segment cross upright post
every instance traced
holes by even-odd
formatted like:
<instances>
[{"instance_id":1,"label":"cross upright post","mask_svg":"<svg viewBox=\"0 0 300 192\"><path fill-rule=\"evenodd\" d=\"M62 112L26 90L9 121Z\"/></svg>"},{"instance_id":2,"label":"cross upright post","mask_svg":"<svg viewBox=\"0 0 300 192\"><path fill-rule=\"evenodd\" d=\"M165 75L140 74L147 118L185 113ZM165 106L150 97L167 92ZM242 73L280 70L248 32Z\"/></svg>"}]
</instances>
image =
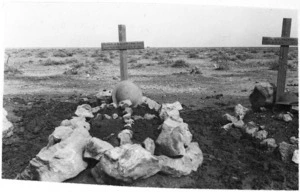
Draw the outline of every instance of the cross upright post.
<instances>
[{"instance_id":1,"label":"cross upright post","mask_svg":"<svg viewBox=\"0 0 300 192\"><path fill-rule=\"evenodd\" d=\"M106 50L119 50L120 52L120 67L121 81L126 80L128 79L127 60L127 50L130 49L144 49L144 42L140 41L130 42L126 42L126 26L124 25L118 25L119 39L119 43L101 43L101 48L103 51Z\"/></svg>"},{"instance_id":2,"label":"cross upright post","mask_svg":"<svg viewBox=\"0 0 300 192\"><path fill-rule=\"evenodd\" d=\"M289 46L293 46L291 45L297 46L298 44L298 39L296 38L290 38L291 25L291 21L293 21L289 18L284 18L283 20L281 37L274 37L276 38L268 37L263 37L262 42L263 45L280 45L279 64L277 79L276 104L279 101L285 90L286 78L287 67L288 57Z\"/></svg>"},{"instance_id":3,"label":"cross upright post","mask_svg":"<svg viewBox=\"0 0 300 192\"><path fill-rule=\"evenodd\" d=\"M120 66L121 76L121 80L126 80L128 79L127 62L127 50L120 50ZM124 25L118 25L119 35L119 42L126 42L126 26Z\"/></svg>"}]
</instances>

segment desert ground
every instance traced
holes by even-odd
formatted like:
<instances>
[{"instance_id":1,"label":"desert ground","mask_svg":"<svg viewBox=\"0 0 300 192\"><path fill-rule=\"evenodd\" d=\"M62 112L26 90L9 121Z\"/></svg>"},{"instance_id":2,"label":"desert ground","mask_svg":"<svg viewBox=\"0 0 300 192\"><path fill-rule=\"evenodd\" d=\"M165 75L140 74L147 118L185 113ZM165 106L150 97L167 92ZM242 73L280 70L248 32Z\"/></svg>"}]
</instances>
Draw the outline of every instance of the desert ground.
<instances>
[{"instance_id":1,"label":"desert ground","mask_svg":"<svg viewBox=\"0 0 300 192\"><path fill-rule=\"evenodd\" d=\"M185 177L175 178L159 174L148 179L130 184L115 182L107 183L114 185L218 189L273 189L298 190L298 165L291 161L283 162L277 150L271 152L260 146L257 140L246 136L234 129L227 131L220 128L226 123L222 117L226 113L233 113L234 106L238 104L251 108L249 97L256 82L271 82L276 84L279 51L279 47L223 48L147 48L140 50L128 51L128 66L129 78L141 88L144 95L160 103L170 103L178 101L184 106L181 115L185 122L189 124L189 128L193 135L193 140L198 142L204 155L204 161L197 171ZM104 89L112 89L120 80L119 51L103 51L99 48L49 48L23 49L5 49L4 92L4 107L8 112L8 119L15 125L14 133L11 137L3 139L2 158L2 179L13 179L27 166L29 162L47 143L48 137L62 120L72 117L77 106L84 101L88 100L93 105L92 99L97 92ZM245 122L253 121L259 125L264 126L268 133L279 143L283 141L289 142L291 136L298 136L298 114L294 115L293 121L288 123L274 118L281 112L276 110L269 110L262 112L250 112L245 118ZM288 69L286 88L290 91L298 93L298 48L290 48L289 52ZM80 183L97 183L87 174L83 174L67 182Z\"/></svg>"}]
</instances>

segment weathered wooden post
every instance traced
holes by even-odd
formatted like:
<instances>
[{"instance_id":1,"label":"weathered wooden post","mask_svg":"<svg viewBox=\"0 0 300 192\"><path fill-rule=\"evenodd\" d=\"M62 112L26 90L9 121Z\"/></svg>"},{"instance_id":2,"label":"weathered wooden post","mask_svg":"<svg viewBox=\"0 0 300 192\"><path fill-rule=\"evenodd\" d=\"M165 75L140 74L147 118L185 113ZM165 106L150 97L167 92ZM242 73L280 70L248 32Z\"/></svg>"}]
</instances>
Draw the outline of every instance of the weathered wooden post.
<instances>
[{"instance_id":1,"label":"weathered wooden post","mask_svg":"<svg viewBox=\"0 0 300 192\"><path fill-rule=\"evenodd\" d=\"M263 37L262 42L263 45L280 45L279 64L277 79L277 85L276 102L278 102L279 98L284 94L286 81L286 75L288 58L288 54L289 46L297 46L298 44L298 39L296 38L290 38L291 24L292 19L288 18L284 18L283 21L282 29L282 33L281 37Z\"/></svg>"},{"instance_id":2,"label":"weathered wooden post","mask_svg":"<svg viewBox=\"0 0 300 192\"><path fill-rule=\"evenodd\" d=\"M140 41L130 42L126 42L126 26L124 25L118 25L119 37L119 43L101 43L101 47L103 51L106 50L120 50L120 65L121 81L126 80L128 79L127 60L127 50L130 49L144 49L144 42Z\"/></svg>"}]
</instances>

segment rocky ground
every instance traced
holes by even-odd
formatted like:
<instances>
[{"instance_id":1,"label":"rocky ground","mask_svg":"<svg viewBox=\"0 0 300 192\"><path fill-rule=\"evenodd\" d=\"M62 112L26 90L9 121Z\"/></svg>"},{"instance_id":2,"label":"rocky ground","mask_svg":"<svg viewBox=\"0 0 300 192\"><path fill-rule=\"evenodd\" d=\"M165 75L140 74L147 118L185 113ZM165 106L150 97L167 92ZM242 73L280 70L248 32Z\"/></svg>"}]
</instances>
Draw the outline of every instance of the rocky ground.
<instances>
[{"instance_id":1,"label":"rocky ground","mask_svg":"<svg viewBox=\"0 0 300 192\"><path fill-rule=\"evenodd\" d=\"M152 49L130 54L132 61L129 67L132 80L141 87L146 96L160 103L171 103L177 101L181 102L183 106L181 116L188 125L193 137L193 141L197 141L204 155L204 161L200 168L188 176L178 178L174 178L162 174L158 174L145 180L140 180L129 185L135 186L170 187L215 189L281 189L298 190L298 165L292 162L290 157L286 162L282 161L278 148L272 151L261 145L259 140L249 136L238 129L225 130L220 128L227 123L222 116L226 113L233 114L235 105L240 104L250 108L249 96L256 82L267 81L274 82L276 78L276 72L269 69L263 58L269 53L267 60L277 58L275 49L254 49L247 49L204 50L178 49ZM8 119L15 125L14 133L11 137L3 139L2 158L2 178L13 179L27 166L29 162L48 142L48 137L61 122L72 117L78 105L82 104L86 99L95 106L93 95L101 89L111 89L118 81L118 63L117 52L107 53L102 53L92 50L79 50L74 51L74 56L64 57L54 57L49 50L7 50L11 55L5 77L4 92L4 107L8 112ZM281 111L277 109L260 112L251 112L245 117L244 122L252 121L261 126L268 132L268 137L275 139L277 144L283 141L290 143L290 137L294 136L298 137L298 113L294 114L292 121L285 122L276 118ZM156 126L161 122L150 121L137 123L134 129L135 140L142 140L147 136L157 138ZM108 128L100 132L93 132L93 128L97 123L92 123L91 133L103 138L120 129L118 123L107 119L102 126ZM298 87L298 80L297 71L290 67L288 82L288 89L296 91ZM96 184L89 172L85 171L75 178L67 181L77 183L91 183ZM66 63L54 65L46 65L42 63L49 59L60 61L73 58L78 59ZM219 62L213 59L220 51L228 53L230 57ZM170 67L179 59L184 59L189 66L183 67ZM229 65L229 70L214 70L226 61ZM234 54L236 58L242 57L237 55L249 55L244 61L237 59L233 61L229 60ZM128 185L111 179L107 184L116 185ZM192 53L196 53L197 58L190 58ZM45 58L40 58L42 52L46 54ZM199 73L192 72L197 66ZM83 65L76 69L76 63ZM166 59L172 60L170 64ZM85 59L90 61L81 61Z\"/></svg>"}]
</instances>

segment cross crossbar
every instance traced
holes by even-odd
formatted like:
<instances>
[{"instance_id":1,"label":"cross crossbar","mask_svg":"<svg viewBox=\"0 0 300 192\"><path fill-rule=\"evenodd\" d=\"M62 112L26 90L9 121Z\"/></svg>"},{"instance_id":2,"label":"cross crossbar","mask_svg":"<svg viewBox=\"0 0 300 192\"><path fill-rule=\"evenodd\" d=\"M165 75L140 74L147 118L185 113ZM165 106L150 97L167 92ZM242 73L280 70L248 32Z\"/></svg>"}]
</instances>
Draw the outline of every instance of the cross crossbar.
<instances>
[{"instance_id":1,"label":"cross crossbar","mask_svg":"<svg viewBox=\"0 0 300 192\"><path fill-rule=\"evenodd\" d=\"M101 49L104 50L121 50L138 49L144 49L144 42L140 41L134 41L132 42L121 42L117 43L113 42L109 43L101 43Z\"/></svg>"},{"instance_id":2,"label":"cross crossbar","mask_svg":"<svg viewBox=\"0 0 300 192\"><path fill-rule=\"evenodd\" d=\"M298 38L281 37L263 37L262 42L263 45L282 45L297 46L298 44Z\"/></svg>"}]
</instances>

